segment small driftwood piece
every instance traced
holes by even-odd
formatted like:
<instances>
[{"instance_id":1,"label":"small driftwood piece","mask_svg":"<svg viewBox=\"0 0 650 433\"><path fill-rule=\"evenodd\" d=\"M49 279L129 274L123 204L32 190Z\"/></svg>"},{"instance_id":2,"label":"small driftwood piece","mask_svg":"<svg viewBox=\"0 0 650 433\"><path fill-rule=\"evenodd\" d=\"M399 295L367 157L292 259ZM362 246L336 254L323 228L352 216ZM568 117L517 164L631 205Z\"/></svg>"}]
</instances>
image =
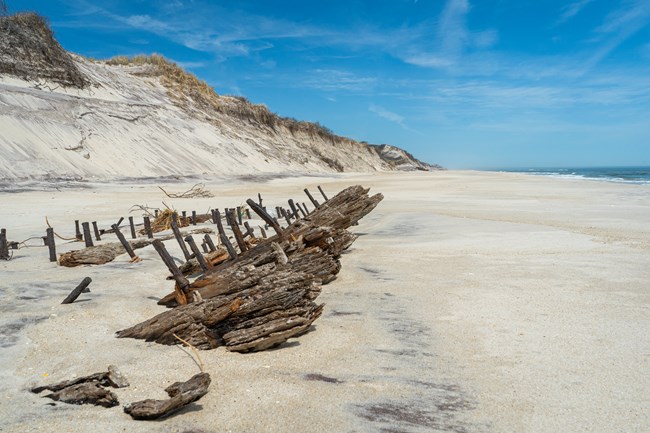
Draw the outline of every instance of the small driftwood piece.
<instances>
[{"instance_id":1,"label":"small driftwood piece","mask_svg":"<svg viewBox=\"0 0 650 433\"><path fill-rule=\"evenodd\" d=\"M113 407L119 404L117 396L104 387L122 388L130 386L128 382L115 366L110 365L107 372L97 373L79 378L50 385L35 387L30 390L34 393L40 393L46 390L52 391L53 393L43 396L54 400L72 404L92 404L107 407Z\"/></svg>"},{"instance_id":2,"label":"small driftwood piece","mask_svg":"<svg viewBox=\"0 0 650 433\"><path fill-rule=\"evenodd\" d=\"M172 198L211 198L215 196L212 193L205 189L205 185L201 183L198 183L188 190L182 193L169 193L164 189L162 187L158 187L167 197Z\"/></svg>"},{"instance_id":3,"label":"small driftwood piece","mask_svg":"<svg viewBox=\"0 0 650 433\"><path fill-rule=\"evenodd\" d=\"M118 256L125 252L123 245L118 242L113 242L86 248L81 250L75 250L62 254L59 258L60 265L67 267L74 267L87 264L98 265L104 264L112 261ZM155 239L137 239L129 242L132 249L135 250L151 245ZM201 228L186 232L182 232L181 235L185 235L188 233L198 233L203 234L208 233L212 233L212 230L208 228ZM156 238L162 241L173 239L175 236L172 234ZM56 255L53 260L56 261Z\"/></svg>"},{"instance_id":4,"label":"small driftwood piece","mask_svg":"<svg viewBox=\"0 0 650 433\"><path fill-rule=\"evenodd\" d=\"M85 277L81 282L62 302L62 304L69 304L74 302L82 292L88 292L87 287L93 280L89 277Z\"/></svg>"},{"instance_id":5,"label":"small driftwood piece","mask_svg":"<svg viewBox=\"0 0 650 433\"><path fill-rule=\"evenodd\" d=\"M160 400L148 399L129 404L124 407L124 412L128 414L135 419L142 420L150 420L162 418L170 415L207 394L211 380L209 374L203 372L197 374L185 382L176 382L165 389L170 398L166 400Z\"/></svg>"},{"instance_id":6,"label":"small driftwood piece","mask_svg":"<svg viewBox=\"0 0 650 433\"><path fill-rule=\"evenodd\" d=\"M346 189L322 205L306 218L295 222L278 235L263 241L232 260L224 262L210 270L190 284L189 303L165 312L130 328L118 332L118 337L138 338L165 344L178 344L174 333L198 348L208 349L223 345L230 351L252 351L268 349L307 331L312 323L320 316L323 306L314 303L323 285L333 280L341 269L339 258L342 252L352 244L357 237L345 230L371 211L384 197L380 194L370 197L367 189L358 186ZM174 292L160 300L159 304L172 307L179 304ZM257 212L258 205L250 200L255 206L250 206ZM197 297L201 302L190 302Z\"/></svg>"}]
</instances>

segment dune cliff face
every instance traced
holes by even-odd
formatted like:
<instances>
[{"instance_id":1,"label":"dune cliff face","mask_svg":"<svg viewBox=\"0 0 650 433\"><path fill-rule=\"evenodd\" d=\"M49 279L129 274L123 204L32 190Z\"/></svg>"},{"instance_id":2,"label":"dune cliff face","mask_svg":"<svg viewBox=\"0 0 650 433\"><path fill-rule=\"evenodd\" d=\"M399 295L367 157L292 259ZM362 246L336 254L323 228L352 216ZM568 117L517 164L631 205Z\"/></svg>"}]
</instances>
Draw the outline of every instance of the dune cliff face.
<instances>
[{"instance_id":1,"label":"dune cliff face","mask_svg":"<svg viewBox=\"0 0 650 433\"><path fill-rule=\"evenodd\" d=\"M426 170L438 168L418 161L402 149L387 145L373 146L335 135L320 125L277 116L262 105L255 105L242 98L217 95L208 85L158 56L144 58L139 61L91 61L65 52L54 39L46 24L32 14L0 18L0 179L99 179L202 175L213 176L290 173L361 172L395 170Z\"/></svg>"}]
</instances>

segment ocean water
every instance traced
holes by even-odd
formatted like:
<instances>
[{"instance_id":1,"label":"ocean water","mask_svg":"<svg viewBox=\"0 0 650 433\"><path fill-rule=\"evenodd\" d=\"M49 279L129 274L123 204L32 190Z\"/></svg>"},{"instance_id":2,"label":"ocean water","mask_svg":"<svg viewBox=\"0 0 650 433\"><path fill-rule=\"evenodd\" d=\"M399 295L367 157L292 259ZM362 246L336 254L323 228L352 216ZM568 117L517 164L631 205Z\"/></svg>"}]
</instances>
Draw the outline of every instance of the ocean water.
<instances>
[{"instance_id":1,"label":"ocean water","mask_svg":"<svg viewBox=\"0 0 650 433\"><path fill-rule=\"evenodd\" d=\"M584 179L614 182L637 184L646 184L650 185L650 167L641 166L643 167L602 167L580 168L529 168L503 169L497 171L508 172L525 173L534 175L554 177Z\"/></svg>"}]
</instances>

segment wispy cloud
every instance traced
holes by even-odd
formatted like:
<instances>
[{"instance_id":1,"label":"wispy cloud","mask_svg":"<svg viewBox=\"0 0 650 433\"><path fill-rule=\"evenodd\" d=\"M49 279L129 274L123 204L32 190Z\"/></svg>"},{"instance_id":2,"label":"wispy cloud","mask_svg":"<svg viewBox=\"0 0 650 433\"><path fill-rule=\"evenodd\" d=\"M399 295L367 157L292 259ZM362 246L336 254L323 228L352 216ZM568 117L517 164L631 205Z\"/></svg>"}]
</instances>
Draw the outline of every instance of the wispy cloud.
<instances>
[{"instance_id":1,"label":"wispy cloud","mask_svg":"<svg viewBox=\"0 0 650 433\"><path fill-rule=\"evenodd\" d=\"M561 13L558 19L556 24L562 24L568 21L575 16L581 11L588 5L595 0L579 0L564 6L561 10Z\"/></svg>"},{"instance_id":2,"label":"wispy cloud","mask_svg":"<svg viewBox=\"0 0 650 433\"><path fill-rule=\"evenodd\" d=\"M348 71L332 69L315 69L309 73L307 77L296 82L296 84L306 87L317 89L324 91L353 91L358 92L365 91L369 91L374 88L378 80L374 77L364 76L360 76Z\"/></svg>"}]
</instances>

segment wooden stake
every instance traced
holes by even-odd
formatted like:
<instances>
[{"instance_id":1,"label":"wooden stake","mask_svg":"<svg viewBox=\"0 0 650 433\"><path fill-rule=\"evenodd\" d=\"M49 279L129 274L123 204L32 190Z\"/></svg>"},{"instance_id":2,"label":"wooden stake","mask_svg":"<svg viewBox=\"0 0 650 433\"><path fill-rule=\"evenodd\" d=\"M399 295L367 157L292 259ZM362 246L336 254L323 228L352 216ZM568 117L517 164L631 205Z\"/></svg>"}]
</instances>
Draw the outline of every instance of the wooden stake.
<instances>
[{"instance_id":1,"label":"wooden stake","mask_svg":"<svg viewBox=\"0 0 650 433\"><path fill-rule=\"evenodd\" d=\"M210 251L216 251L216 248L209 234L205 234L204 238L205 242L209 248Z\"/></svg>"},{"instance_id":2,"label":"wooden stake","mask_svg":"<svg viewBox=\"0 0 650 433\"><path fill-rule=\"evenodd\" d=\"M205 241L205 239L201 244L201 248L202 248L204 253L207 254L209 253L209 249Z\"/></svg>"},{"instance_id":3,"label":"wooden stake","mask_svg":"<svg viewBox=\"0 0 650 433\"><path fill-rule=\"evenodd\" d=\"M221 232L220 236L221 242L225 245L228 252L231 258L231 259L235 260L237 258L237 254L235 250L227 236Z\"/></svg>"},{"instance_id":4,"label":"wooden stake","mask_svg":"<svg viewBox=\"0 0 650 433\"><path fill-rule=\"evenodd\" d=\"M248 221L246 221L245 220L244 225L246 228L246 233L244 233L244 237L249 236L253 238L254 238L254 230L250 225Z\"/></svg>"},{"instance_id":5,"label":"wooden stake","mask_svg":"<svg viewBox=\"0 0 650 433\"><path fill-rule=\"evenodd\" d=\"M151 227L150 219L149 216L144 216L143 218L144 228L148 238L151 239L153 239L153 233Z\"/></svg>"},{"instance_id":6,"label":"wooden stake","mask_svg":"<svg viewBox=\"0 0 650 433\"><path fill-rule=\"evenodd\" d=\"M9 253L8 249L7 240L6 230L7 229L4 228L0 229L0 259L7 260L9 260Z\"/></svg>"},{"instance_id":7,"label":"wooden stake","mask_svg":"<svg viewBox=\"0 0 650 433\"><path fill-rule=\"evenodd\" d=\"M319 203L315 200L307 188L305 188L304 191L312 203L315 207L316 208L318 208L319 207Z\"/></svg>"},{"instance_id":8,"label":"wooden stake","mask_svg":"<svg viewBox=\"0 0 650 433\"><path fill-rule=\"evenodd\" d=\"M300 204L301 203L295 203L296 206L298 210L303 216L303 218L306 218L307 214L306 212Z\"/></svg>"},{"instance_id":9,"label":"wooden stake","mask_svg":"<svg viewBox=\"0 0 650 433\"><path fill-rule=\"evenodd\" d=\"M133 217L131 216L128 217L129 221L130 228L132 239L136 239L136 234Z\"/></svg>"},{"instance_id":10,"label":"wooden stake","mask_svg":"<svg viewBox=\"0 0 650 433\"><path fill-rule=\"evenodd\" d=\"M53 227L52 229L51 227L46 229L46 235L47 233L46 240L46 245L48 246L49 252L49 258L50 262L57 262L56 251L54 235Z\"/></svg>"},{"instance_id":11,"label":"wooden stake","mask_svg":"<svg viewBox=\"0 0 650 433\"><path fill-rule=\"evenodd\" d=\"M249 219L250 221L251 217L251 214L249 209L247 208L246 207L245 212L248 220Z\"/></svg>"},{"instance_id":12,"label":"wooden stake","mask_svg":"<svg viewBox=\"0 0 650 433\"><path fill-rule=\"evenodd\" d=\"M90 232L90 226L88 222L84 222L82 223L83 231L83 236L85 243L85 247L90 247L94 246L93 243Z\"/></svg>"},{"instance_id":13,"label":"wooden stake","mask_svg":"<svg viewBox=\"0 0 650 433\"><path fill-rule=\"evenodd\" d=\"M96 221L93 221L92 223L95 236L96 241L101 241L100 233Z\"/></svg>"},{"instance_id":14,"label":"wooden stake","mask_svg":"<svg viewBox=\"0 0 650 433\"><path fill-rule=\"evenodd\" d=\"M253 211L259 215L263 220L273 228L279 237L281 237L283 232L280 226L261 206L256 203L251 199L247 199L247 203Z\"/></svg>"},{"instance_id":15,"label":"wooden stake","mask_svg":"<svg viewBox=\"0 0 650 433\"><path fill-rule=\"evenodd\" d=\"M258 193L258 199L260 208L261 207L263 207L262 201L263 201L260 193Z\"/></svg>"},{"instance_id":16,"label":"wooden stake","mask_svg":"<svg viewBox=\"0 0 650 433\"><path fill-rule=\"evenodd\" d=\"M69 304L75 301L78 297L86 288L92 281L90 277L85 277L77 287L63 300L61 304ZM88 224L87 222L83 224Z\"/></svg>"},{"instance_id":17,"label":"wooden stake","mask_svg":"<svg viewBox=\"0 0 650 433\"><path fill-rule=\"evenodd\" d=\"M324 192L320 185L317 186L317 187L323 197L326 203L329 200L325 193Z\"/></svg>"},{"instance_id":18,"label":"wooden stake","mask_svg":"<svg viewBox=\"0 0 650 433\"><path fill-rule=\"evenodd\" d=\"M196 225L196 220L197 222L196 215L196 211L193 210L192 212L191 223L192 225Z\"/></svg>"},{"instance_id":19,"label":"wooden stake","mask_svg":"<svg viewBox=\"0 0 650 433\"><path fill-rule=\"evenodd\" d=\"M171 227L174 235L184 255L186 261L190 260L191 256L184 242L178 226L177 219L177 214L173 212L172 216Z\"/></svg>"},{"instance_id":20,"label":"wooden stake","mask_svg":"<svg viewBox=\"0 0 650 433\"><path fill-rule=\"evenodd\" d=\"M113 224L112 227L119 240L122 244L126 251L132 259L136 259L137 257L133 250L131 246L119 229L118 224Z\"/></svg>"},{"instance_id":21,"label":"wooden stake","mask_svg":"<svg viewBox=\"0 0 650 433\"><path fill-rule=\"evenodd\" d=\"M231 227L232 230L235 238L240 250L242 253L248 250L248 246L247 246L242 233L239 226L236 221L233 221L234 223Z\"/></svg>"},{"instance_id":22,"label":"wooden stake","mask_svg":"<svg viewBox=\"0 0 650 433\"><path fill-rule=\"evenodd\" d=\"M79 220L75 220L75 236L77 240L82 240L82 233L81 235Z\"/></svg>"},{"instance_id":23,"label":"wooden stake","mask_svg":"<svg viewBox=\"0 0 650 433\"><path fill-rule=\"evenodd\" d=\"M192 236L190 235L189 235L185 237L185 241L189 244L192 251L199 264L199 265L204 272L208 270L208 266L204 258L194 240Z\"/></svg>"},{"instance_id":24,"label":"wooden stake","mask_svg":"<svg viewBox=\"0 0 650 433\"><path fill-rule=\"evenodd\" d=\"M225 232L222 224L221 217L219 210L215 210L216 220L216 222L219 234L221 235L221 234L225 235Z\"/></svg>"},{"instance_id":25,"label":"wooden stake","mask_svg":"<svg viewBox=\"0 0 650 433\"><path fill-rule=\"evenodd\" d=\"M257 227L259 227L263 238L267 238L267 236L266 232L263 227L259 226Z\"/></svg>"},{"instance_id":26,"label":"wooden stake","mask_svg":"<svg viewBox=\"0 0 650 433\"><path fill-rule=\"evenodd\" d=\"M291 198L290 200L289 198L288 203L293 214L294 218L299 219L298 212L294 202Z\"/></svg>"},{"instance_id":27,"label":"wooden stake","mask_svg":"<svg viewBox=\"0 0 650 433\"><path fill-rule=\"evenodd\" d=\"M307 215L309 215L311 213L305 203L303 201L302 205Z\"/></svg>"},{"instance_id":28,"label":"wooden stake","mask_svg":"<svg viewBox=\"0 0 650 433\"><path fill-rule=\"evenodd\" d=\"M166 249L162 241L155 239L152 244L158 253L172 275L181 291L186 297L189 301L189 281L184 277L182 273L176 265L173 259Z\"/></svg>"},{"instance_id":29,"label":"wooden stake","mask_svg":"<svg viewBox=\"0 0 650 433\"><path fill-rule=\"evenodd\" d=\"M125 218L121 217L120 218L116 224L118 227L119 227L122 222L124 219Z\"/></svg>"}]
</instances>

